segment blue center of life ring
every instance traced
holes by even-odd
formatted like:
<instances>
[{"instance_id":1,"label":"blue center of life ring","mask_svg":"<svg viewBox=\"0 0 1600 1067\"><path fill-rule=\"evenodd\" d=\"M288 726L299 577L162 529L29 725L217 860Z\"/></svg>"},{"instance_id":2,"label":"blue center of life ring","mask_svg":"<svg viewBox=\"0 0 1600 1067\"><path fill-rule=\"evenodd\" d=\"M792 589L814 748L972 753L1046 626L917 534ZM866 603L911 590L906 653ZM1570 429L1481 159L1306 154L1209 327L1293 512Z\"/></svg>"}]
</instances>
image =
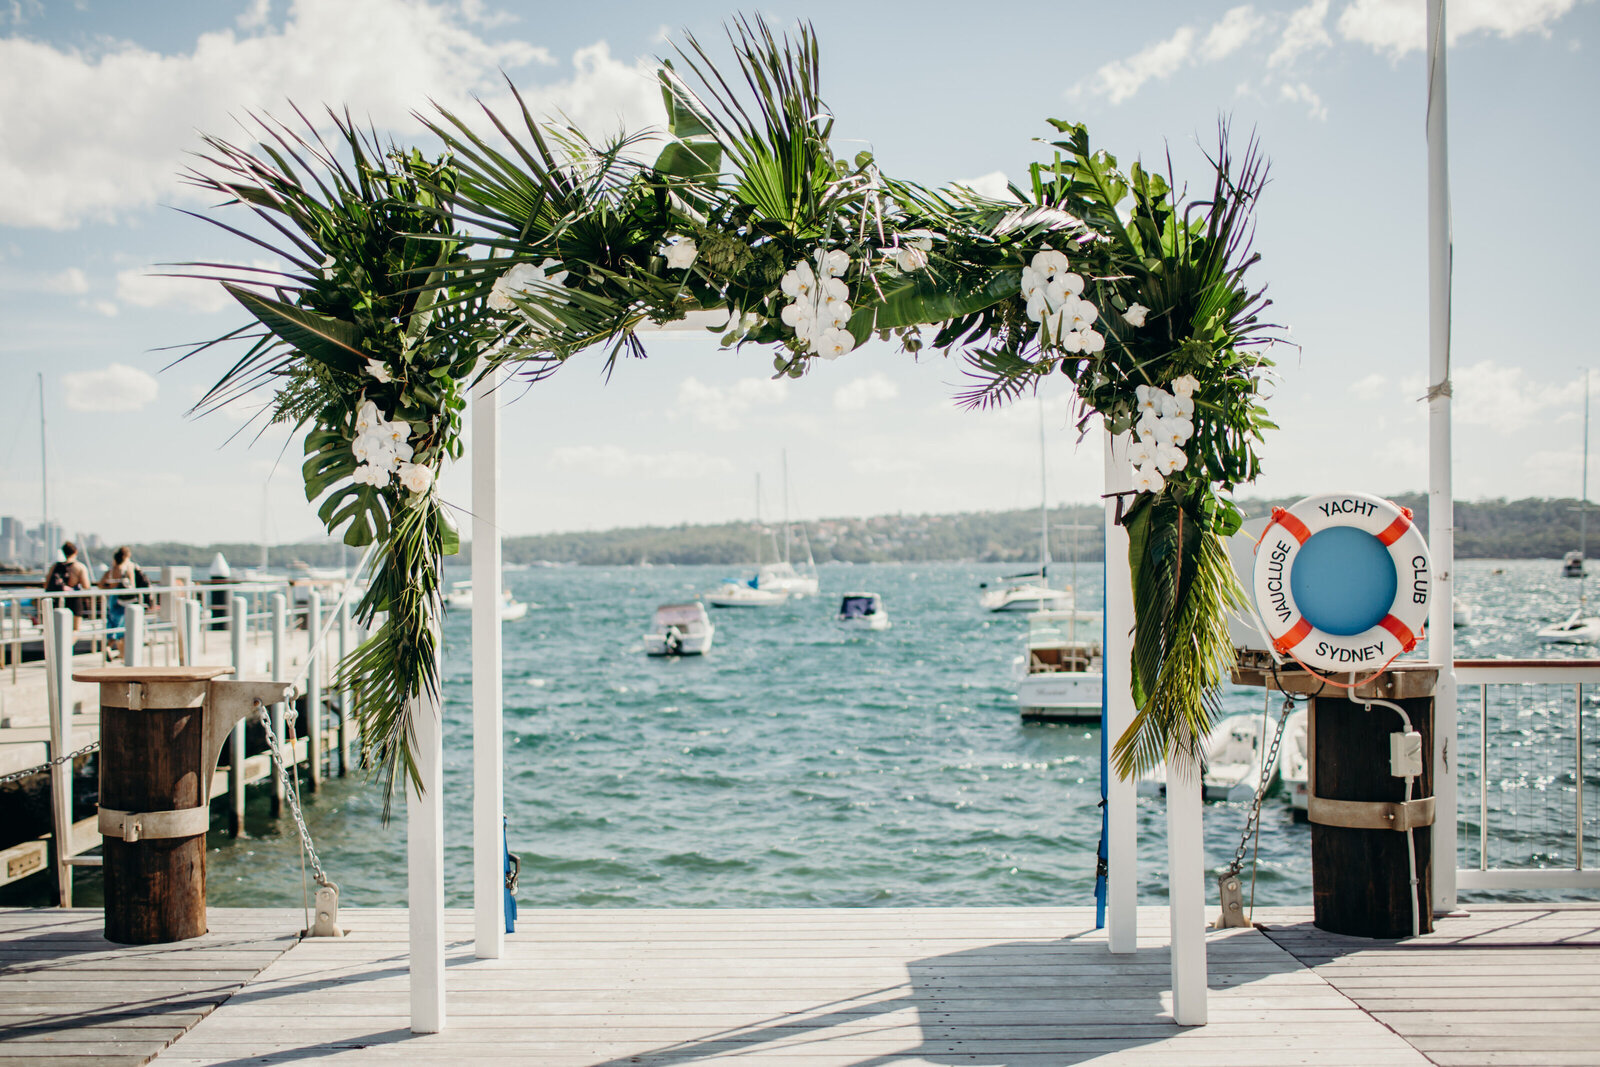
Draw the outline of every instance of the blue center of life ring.
<instances>
[{"instance_id":1,"label":"blue center of life ring","mask_svg":"<svg viewBox=\"0 0 1600 1067\"><path fill-rule=\"evenodd\" d=\"M1398 577L1389 549L1373 534L1352 526L1333 526L1314 533L1300 549L1290 576L1291 593L1305 619L1321 632L1341 636L1357 635L1378 624L1390 611L1398 586Z\"/></svg>"}]
</instances>

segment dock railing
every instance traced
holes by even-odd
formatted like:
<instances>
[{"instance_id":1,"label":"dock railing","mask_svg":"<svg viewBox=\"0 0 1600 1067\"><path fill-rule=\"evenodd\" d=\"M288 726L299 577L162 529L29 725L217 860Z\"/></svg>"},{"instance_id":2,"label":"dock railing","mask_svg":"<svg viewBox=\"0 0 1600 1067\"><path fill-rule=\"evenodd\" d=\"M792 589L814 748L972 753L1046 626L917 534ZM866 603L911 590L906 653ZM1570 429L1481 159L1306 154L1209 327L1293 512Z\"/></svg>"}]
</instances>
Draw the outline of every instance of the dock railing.
<instances>
[{"instance_id":1,"label":"dock railing","mask_svg":"<svg viewBox=\"0 0 1600 1067\"><path fill-rule=\"evenodd\" d=\"M1458 775L1458 888L1465 890L1591 890L1600 887L1600 869L1594 869L1596 828L1590 825L1600 813L1595 764L1585 750L1596 740L1596 715L1600 713L1600 660L1458 660L1455 665L1459 692Z\"/></svg>"},{"instance_id":2,"label":"dock railing","mask_svg":"<svg viewBox=\"0 0 1600 1067\"><path fill-rule=\"evenodd\" d=\"M138 588L53 591L15 587L0 592L0 666L10 673L12 708L22 703L28 674L44 677L43 691L26 690L44 702L47 725L44 765L10 772L6 777L49 773L51 833L0 849L0 886L54 866L62 906L71 906L73 867L98 865L100 857L83 855L100 844L95 817L73 819L73 767L95 744L85 744L84 727L71 679L74 667L116 662L108 653L109 642L122 641L121 661L134 666L196 665L204 660L231 663L238 677L299 678L299 690L311 703L291 755L315 792L324 777L324 762L347 774L355 728L349 696L332 687L334 666L362 637L352 619L352 597L340 597L345 580L271 578L227 583L185 583ZM246 784L265 780L271 785L273 816L281 812L283 783L265 752L248 757L242 722L227 749L228 774L213 781L212 800L227 795L228 831L236 836L242 828ZM114 628L107 624L110 597L123 598L124 624ZM226 655L208 655L212 630L226 630ZM285 737L284 707L272 708L272 730L281 743ZM324 611L323 588L337 591L327 600L336 617ZM76 630L69 598L80 598ZM0 719L0 742L10 726L19 725Z\"/></svg>"}]
</instances>

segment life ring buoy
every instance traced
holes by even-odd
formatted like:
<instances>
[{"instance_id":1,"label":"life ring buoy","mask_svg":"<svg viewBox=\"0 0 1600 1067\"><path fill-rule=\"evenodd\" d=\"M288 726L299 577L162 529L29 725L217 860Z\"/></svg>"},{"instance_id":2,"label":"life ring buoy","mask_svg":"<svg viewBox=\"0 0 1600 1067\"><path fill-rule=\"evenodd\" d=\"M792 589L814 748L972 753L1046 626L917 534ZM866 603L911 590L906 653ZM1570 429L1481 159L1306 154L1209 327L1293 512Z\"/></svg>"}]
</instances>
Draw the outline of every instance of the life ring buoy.
<instances>
[{"instance_id":1,"label":"life ring buoy","mask_svg":"<svg viewBox=\"0 0 1600 1067\"><path fill-rule=\"evenodd\" d=\"M1342 672L1382 670L1399 654L1411 650L1424 633L1432 591L1431 560L1425 538L1412 521L1412 512L1387 500L1360 492L1311 496L1287 508L1275 508L1258 544L1253 577L1255 603L1275 649L1309 667ZM1334 625L1326 618L1308 617L1295 595L1295 565L1308 544L1320 533L1340 528L1366 533L1385 549L1394 571L1393 596L1388 604L1359 604L1341 616L1341 625ZM1369 542L1363 547L1360 538L1341 537L1338 542L1355 547L1366 559L1383 558ZM1386 589L1387 575L1363 571L1350 577L1369 580L1366 590Z\"/></svg>"}]
</instances>

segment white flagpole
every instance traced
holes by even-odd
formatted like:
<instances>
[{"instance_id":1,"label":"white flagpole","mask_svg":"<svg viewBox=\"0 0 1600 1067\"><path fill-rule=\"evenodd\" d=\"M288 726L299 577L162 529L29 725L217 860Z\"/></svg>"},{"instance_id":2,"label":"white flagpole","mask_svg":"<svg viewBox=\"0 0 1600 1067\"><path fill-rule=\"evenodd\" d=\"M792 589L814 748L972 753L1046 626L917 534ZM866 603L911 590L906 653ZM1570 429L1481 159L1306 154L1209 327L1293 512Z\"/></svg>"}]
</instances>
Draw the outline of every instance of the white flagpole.
<instances>
[{"instance_id":1,"label":"white flagpole","mask_svg":"<svg viewBox=\"0 0 1600 1067\"><path fill-rule=\"evenodd\" d=\"M1446 47L1445 0L1429 0L1427 24L1428 102L1426 124L1428 151L1429 323L1429 549L1432 556L1434 583L1428 619L1430 658L1440 671L1435 697L1433 757L1434 763L1435 819L1432 829L1432 905L1436 913L1456 908L1457 776L1456 772L1457 688L1453 665L1453 496L1450 364L1452 242L1448 174Z\"/></svg>"},{"instance_id":2,"label":"white flagpole","mask_svg":"<svg viewBox=\"0 0 1600 1067\"><path fill-rule=\"evenodd\" d=\"M472 579L474 591L472 617L473 795L473 844L475 955L481 959L502 957L504 946L503 752L501 592L502 546L497 507L499 480L499 371L492 371L479 380L472 391Z\"/></svg>"}]
</instances>

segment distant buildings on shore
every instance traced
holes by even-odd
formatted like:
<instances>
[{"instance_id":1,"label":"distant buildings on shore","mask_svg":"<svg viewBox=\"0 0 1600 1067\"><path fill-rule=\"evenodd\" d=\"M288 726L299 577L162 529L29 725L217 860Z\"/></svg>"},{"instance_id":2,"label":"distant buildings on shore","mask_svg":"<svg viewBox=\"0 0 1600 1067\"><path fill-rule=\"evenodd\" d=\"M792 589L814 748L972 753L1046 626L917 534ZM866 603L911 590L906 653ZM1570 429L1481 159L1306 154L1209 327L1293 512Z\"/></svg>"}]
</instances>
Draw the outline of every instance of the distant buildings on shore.
<instances>
[{"instance_id":1,"label":"distant buildings on shore","mask_svg":"<svg viewBox=\"0 0 1600 1067\"><path fill-rule=\"evenodd\" d=\"M0 516L0 564L15 568L41 569L58 560L61 544L69 538L61 523L47 522L29 527L20 519L10 516ZM92 557L105 547L98 534L79 534L73 539L83 551Z\"/></svg>"}]
</instances>

